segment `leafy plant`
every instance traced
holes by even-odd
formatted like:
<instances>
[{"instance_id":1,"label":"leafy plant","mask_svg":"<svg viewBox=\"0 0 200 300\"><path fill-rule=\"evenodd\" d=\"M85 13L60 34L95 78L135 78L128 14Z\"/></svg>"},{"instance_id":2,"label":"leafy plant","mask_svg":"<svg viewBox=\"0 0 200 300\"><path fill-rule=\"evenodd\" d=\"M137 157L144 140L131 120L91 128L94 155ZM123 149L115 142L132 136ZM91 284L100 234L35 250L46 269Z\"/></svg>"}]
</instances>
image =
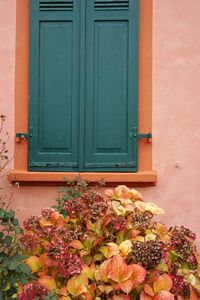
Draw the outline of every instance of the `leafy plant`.
<instances>
[{"instance_id":1,"label":"leafy plant","mask_svg":"<svg viewBox=\"0 0 200 300\"><path fill-rule=\"evenodd\" d=\"M10 299L15 296L18 290L18 283L25 284L28 282L28 278L31 277L33 278L30 267L24 263L24 259L28 256L23 255L22 248L21 250L19 241L22 234L22 230L19 225L18 221L15 215L14 211L8 209L10 203L11 197L7 201L7 195L2 187L0 187L0 253L0 299L7 300L5 299ZM0 117L0 179L4 178L3 177L3 172L8 164L9 161L7 144L8 140L8 133L3 134L3 128L6 118L3 114Z\"/></svg>"},{"instance_id":2,"label":"leafy plant","mask_svg":"<svg viewBox=\"0 0 200 300\"><path fill-rule=\"evenodd\" d=\"M104 197L94 190L86 187L75 187L76 198L67 190L66 199L62 198L62 214L53 208L43 209L40 216L32 216L23 223L26 231L21 240L24 248L29 255L25 262L31 267L33 274L37 276L37 280L32 280L23 286L18 295L20 300L49 299L51 293L60 300L80 299L93 300L108 299L117 300L142 299L140 300L185 299L195 300L199 299L200 285L200 257L194 244L195 236L190 230L183 227L175 227L168 229L164 224L153 221L153 216L164 213L162 209L151 203L144 203L141 193L125 186L119 186L113 190L106 190Z\"/></svg>"},{"instance_id":3,"label":"leafy plant","mask_svg":"<svg viewBox=\"0 0 200 300\"><path fill-rule=\"evenodd\" d=\"M13 295L17 293L17 283L25 284L28 282L28 278L32 276L30 267L24 263L24 259L28 256L23 255L21 250L19 246L19 240L22 234L22 230L19 226L18 221L15 216L15 214L12 210L8 211L1 208L0 211L0 226L1 230L0 235L0 299L6 300L7 299L11 299Z\"/></svg>"}]
</instances>

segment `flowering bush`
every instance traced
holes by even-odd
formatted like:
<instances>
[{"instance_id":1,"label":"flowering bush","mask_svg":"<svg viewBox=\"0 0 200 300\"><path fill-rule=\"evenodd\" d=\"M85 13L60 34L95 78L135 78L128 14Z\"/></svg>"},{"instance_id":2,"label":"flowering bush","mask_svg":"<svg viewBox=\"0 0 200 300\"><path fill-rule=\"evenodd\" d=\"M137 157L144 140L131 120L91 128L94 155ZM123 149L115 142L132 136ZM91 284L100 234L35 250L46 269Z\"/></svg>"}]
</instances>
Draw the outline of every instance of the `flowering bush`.
<instances>
[{"instance_id":1,"label":"flowering bush","mask_svg":"<svg viewBox=\"0 0 200 300\"><path fill-rule=\"evenodd\" d=\"M26 232L20 240L29 256L26 262L38 280L32 280L27 284L21 285L18 297L22 300L47 299L50 291L54 293L53 299L65 300L76 299L96 300L105 299L120 300L137 299L146 300L199 299L200 291L200 257L197 252L194 244L195 236L190 230L184 227L175 227L168 229L164 224L153 221L153 216L164 213L162 209L151 203L144 203L141 193L125 186L119 186L113 190L106 190L104 197L93 190L84 189L76 198L69 196L62 206L62 214L54 208L43 209L39 217L32 216L24 222Z\"/></svg>"}]
</instances>

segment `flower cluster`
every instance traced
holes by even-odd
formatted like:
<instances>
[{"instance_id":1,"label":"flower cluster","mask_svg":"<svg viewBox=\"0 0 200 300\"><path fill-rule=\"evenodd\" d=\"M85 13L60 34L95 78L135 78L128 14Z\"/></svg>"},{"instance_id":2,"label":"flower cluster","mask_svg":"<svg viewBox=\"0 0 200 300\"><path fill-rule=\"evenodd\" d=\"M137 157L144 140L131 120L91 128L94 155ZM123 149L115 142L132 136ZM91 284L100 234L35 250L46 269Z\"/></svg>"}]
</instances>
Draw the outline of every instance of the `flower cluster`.
<instances>
[{"instance_id":1,"label":"flower cluster","mask_svg":"<svg viewBox=\"0 0 200 300\"><path fill-rule=\"evenodd\" d=\"M65 254L62 258L58 265L60 269L60 273L64 276L66 277L77 274L80 274L82 269L83 269L84 264L81 258L76 254Z\"/></svg>"},{"instance_id":2,"label":"flower cluster","mask_svg":"<svg viewBox=\"0 0 200 300\"><path fill-rule=\"evenodd\" d=\"M92 192L88 193L89 192L82 194L82 197L77 198L68 200L65 205L65 209L71 218L75 217L82 218L89 218L95 221L98 218L104 216L106 212L108 207L107 202L102 196L96 193Z\"/></svg>"},{"instance_id":3,"label":"flower cluster","mask_svg":"<svg viewBox=\"0 0 200 300\"><path fill-rule=\"evenodd\" d=\"M33 250L38 246L39 238L37 235L33 234L26 233L28 234L23 235L20 240L20 241L24 247L25 249L25 250L29 251L29 252Z\"/></svg>"},{"instance_id":4,"label":"flower cluster","mask_svg":"<svg viewBox=\"0 0 200 300\"><path fill-rule=\"evenodd\" d=\"M37 296L37 299L42 300L44 296L48 294L48 290L42 285L37 282L33 282L35 283L29 283L24 286L23 290L19 295L19 299L22 300L28 300L35 299Z\"/></svg>"},{"instance_id":5,"label":"flower cluster","mask_svg":"<svg viewBox=\"0 0 200 300\"><path fill-rule=\"evenodd\" d=\"M143 201L142 195L138 192L125 186L119 186L113 190L106 190L104 197L93 190L84 188L80 194L67 198L59 211L51 208L43 209L39 217L31 217L23 224L26 231L21 241L29 256L25 261L31 268L36 279L25 285L19 295L20 300L31 300L40 299L52 290L56 293L59 300L90 300L94 299L121 300L139 299L144 300L160 300L164 299L173 300L197 300L200 296L200 257L194 244L195 236L190 230L182 226L170 228L159 222L153 221L153 216L165 213L162 209L153 203Z\"/></svg>"},{"instance_id":6,"label":"flower cluster","mask_svg":"<svg viewBox=\"0 0 200 300\"><path fill-rule=\"evenodd\" d=\"M131 259L132 259L134 263L140 263L148 270L153 268L157 266L160 262L162 258L163 253L162 251L163 243L159 241L151 241L139 242L140 241L133 243L133 247Z\"/></svg>"}]
</instances>

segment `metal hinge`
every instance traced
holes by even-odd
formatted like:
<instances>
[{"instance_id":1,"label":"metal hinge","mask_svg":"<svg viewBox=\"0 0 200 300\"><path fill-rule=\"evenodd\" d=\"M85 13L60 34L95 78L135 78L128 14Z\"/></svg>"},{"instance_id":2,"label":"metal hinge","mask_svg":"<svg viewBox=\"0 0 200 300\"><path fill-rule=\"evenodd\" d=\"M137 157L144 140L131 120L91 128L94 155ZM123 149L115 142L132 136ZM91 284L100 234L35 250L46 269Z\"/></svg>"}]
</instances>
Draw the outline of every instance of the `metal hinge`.
<instances>
[{"instance_id":1,"label":"metal hinge","mask_svg":"<svg viewBox=\"0 0 200 300\"><path fill-rule=\"evenodd\" d=\"M132 139L137 139L146 138L148 143L149 141L150 143L150 139L152 139L152 134L151 132L147 133L138 133L138 129L137 127L133 127L131 130L129 137Z\"/></svg>"}]
</instances>

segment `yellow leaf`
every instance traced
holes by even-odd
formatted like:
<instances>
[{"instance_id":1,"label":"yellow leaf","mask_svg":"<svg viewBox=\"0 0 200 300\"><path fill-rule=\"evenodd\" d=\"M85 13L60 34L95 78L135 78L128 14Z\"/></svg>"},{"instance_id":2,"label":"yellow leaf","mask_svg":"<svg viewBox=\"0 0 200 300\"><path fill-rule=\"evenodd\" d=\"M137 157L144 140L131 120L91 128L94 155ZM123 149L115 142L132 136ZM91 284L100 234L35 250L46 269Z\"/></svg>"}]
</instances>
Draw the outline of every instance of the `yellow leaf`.
<instances>
[{"instance_id":1,"label":"yellow leaf","mask_svg":"<svg viewBox=\"0 0 200 300\"><path fill-rule=\"evenodd\" d=\"M84 293L87 293L88 280L86 276L82 274L81 275L75 276L74 276L68 280L67 284L67 288L70 294L75 297L80 295Z\"/></svg>"},{"instance_id":2,"label":"yellow leaf","mask_svg":"<svg viewBox=\"0 0 200 300\"><path fill-rule=\"evenodd\" d=\"M112 290L113 292L113 287L110 285L99 285L98 288L99 289L101 293L104 293L109 294Z\"/></svg>"},{"instance_id":3,"label":"yellow leaf","mask_svg":"<svg viewBox=\"0 0 200 300\"><path fill-rule=\"evenodd\" d=\"M78 240L74 240L68 245L71 247L76 248L74 249L79 249L79 250L84 248L83 244Z\"/></svg>"},{"instance_id":4,"label":"yellow leaf","mask_svg":"<svg viewBox=\"0 0 200 300\"><path fill-rule=\"evenodd\" d=\"M146 211L150 211L153 215L164 214L164 210L163 209L158 207L156 204L149 202L146 203L141 201L137 201L134 203L137 208L141 211L143 212Z\"/></svg>"},{"instance_id":5,"label":"yellow leaf","mask_svg":"<svg viewBox=\"0 0 200 300\"><path fill-rule=\"evenodd\" d=\"M42 264L39 257L35 256L30 256L29 258L25 260L25 263L31 268L33 273L40 271L42 267Z\"/></svg>"},{"instance_id":6,"label":"yellow leaf","mask_svg":"<svg viewBox=\"0 0 200 300\"><path fill-rule=\"evenodd\" d=\"M106 258L110 258L115 255L119 254L119 248L117 244L113 243L108 243L107 246L104 246L100 248L100 252L104 254Z\"/></svg>"},{"instance_id":7,"label":"yellow leaf","mask_svg":"<svg viewBox=\"0 0 200 300\"><path fill-rule=\"evenodd\" d=\"M114 211L117 215L124 215L126 213L126 209L117 201L112 201L112 207Z\"/></svg>"},{"instance_id":8,"label":"yellow leaf","mask_svg":"<svg viewBox=\"0 0 200 300\"><path fill-rule=\"evenodd\" d=\"M157 237L156 235L152 233L148 233L145 237L145 241L155 241Z\"/></svg>"},{"instance_id":9,"label":"yellow leaf","mask_svg":"<svg viewBox=\"0 0 200 300\"><path fill-rule=\"evenodd\" d=\"M53 224L51 220L46 220L45 218L41 218L39 222L41 227L46 227L53 226Z\"/></svg>"},{"instance_id":10,"label":"yellow leaf","mask_svg":"<svg viewBox=\"0 0 200 300\"><path fill-rule=\"evenodd\" d=\"M56 283L53 277L46 275L44 276L39 278L38 281L39 283L49 290L52 290L57 288Z\"/></svg>"},{"instance_id":11,"label":"yellow leaf","mask_svg":"<svg viewBox=\"0 0 200 300\"><path fill-rule=\"evenodd\" d=\"M119 249L122 255L122 256L126 256L131 252L132 248L132 242L130 240L126 240L119 245Z\"/></svg>"},{"instance_id":12,"label":"yellow leaf","mask_svg":"<svg viewBox=\"0 0 200 300\"><path fill-rule=\"evenodd\" d=\"M157 293L165 291L169 292L171 289L173 285L173 282L171 276L167 274L164 274L159 277L158 278L158 279L154 281L153 285L154 289L154 292Z\"/></svg>"}]
</instances>

